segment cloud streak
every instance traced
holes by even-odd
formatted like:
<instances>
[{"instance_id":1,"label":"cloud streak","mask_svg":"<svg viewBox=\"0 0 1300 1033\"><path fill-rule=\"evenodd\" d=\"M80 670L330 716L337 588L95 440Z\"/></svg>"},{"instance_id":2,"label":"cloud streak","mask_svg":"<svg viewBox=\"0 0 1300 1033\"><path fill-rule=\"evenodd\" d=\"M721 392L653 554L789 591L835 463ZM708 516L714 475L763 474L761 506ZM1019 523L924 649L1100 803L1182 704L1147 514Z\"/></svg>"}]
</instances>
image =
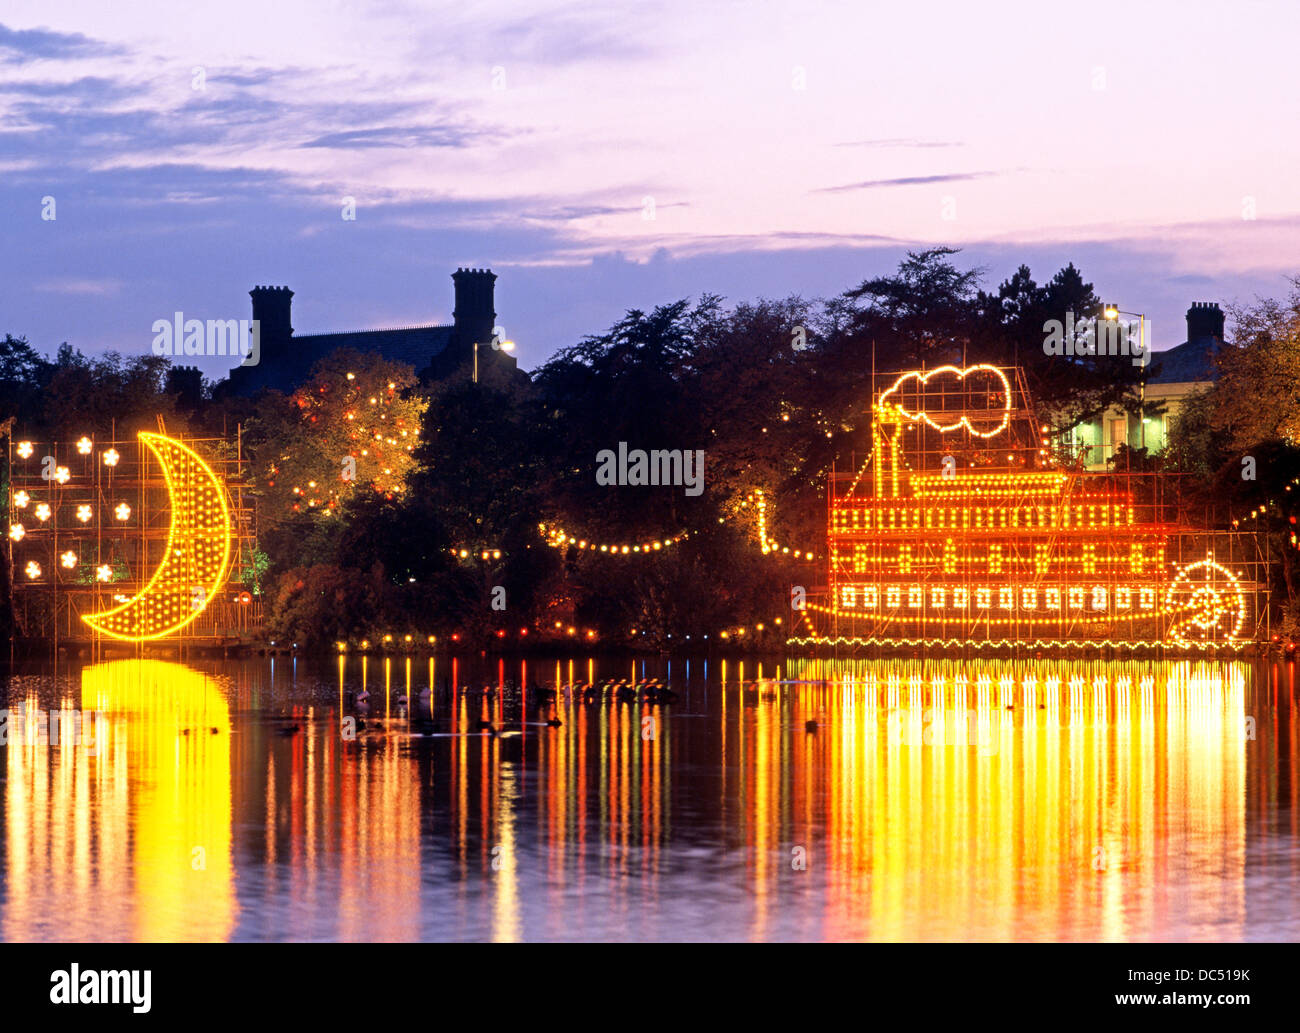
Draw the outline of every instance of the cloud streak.
<instances>
[{"instance_id":1,"label":"cloud streak","mask_svg":"<svg viewBox=\"0 0 1300 1033\"><path fill-rule=\"evenodd\" d=\"M995 171L982 171L980 172L910 176L867 180L853 183L821 188L811 191L815 193L840 193L854 191L953 182L978 180L1003 174Z\"/></svg>"}]
</instances>

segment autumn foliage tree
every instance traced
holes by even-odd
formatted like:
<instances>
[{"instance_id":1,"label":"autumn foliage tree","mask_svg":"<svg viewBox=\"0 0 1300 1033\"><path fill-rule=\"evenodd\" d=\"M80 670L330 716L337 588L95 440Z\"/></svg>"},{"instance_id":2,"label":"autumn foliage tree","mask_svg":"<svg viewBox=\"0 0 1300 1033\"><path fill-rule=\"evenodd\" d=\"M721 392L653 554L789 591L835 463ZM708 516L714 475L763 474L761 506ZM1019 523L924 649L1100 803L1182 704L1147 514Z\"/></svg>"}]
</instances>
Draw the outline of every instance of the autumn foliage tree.
<instances>
[{"instance_id":1,"label":"autumn foliage tree","mask_svg":"<svg viewBox=\"0 0 1300 1033\"><path fill-rule=\"evenodd\" d=\"M274 524L299 514L334 518L354 492L369 492L390 500L400 497L417 462L413 458L427 401L418 393L414 368L373 354L341 349L323 358L314 366L309 380L290 396L268 393L250 427L255 483L265 502L259 513L264 524Z\"/></svg>"}]
</instances>

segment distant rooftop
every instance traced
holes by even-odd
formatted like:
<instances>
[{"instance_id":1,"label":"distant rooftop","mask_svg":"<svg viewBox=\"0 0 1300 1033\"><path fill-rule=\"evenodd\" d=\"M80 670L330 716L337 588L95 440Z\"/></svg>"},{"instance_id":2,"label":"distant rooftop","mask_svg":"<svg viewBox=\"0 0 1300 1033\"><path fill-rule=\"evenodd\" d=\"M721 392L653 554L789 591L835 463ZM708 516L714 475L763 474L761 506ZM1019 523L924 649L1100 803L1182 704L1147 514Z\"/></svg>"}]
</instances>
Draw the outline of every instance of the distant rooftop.
<instances>
[{"instance_id":1,"label":"distant rooftop","mask_svg":"<svg viewBox=\"0 0 1300 1033\"><path fill-rule=\"evenodd\" d=\"M1148 383L1211 383L1217 376L1216 358L1224 343L1224 315L1218 303L1196 302L1187 311L1188 340L1172 348L1152 353L1152 366L1159 366L1159 373L1149 378Z\"/></svg>"}]
</instances>

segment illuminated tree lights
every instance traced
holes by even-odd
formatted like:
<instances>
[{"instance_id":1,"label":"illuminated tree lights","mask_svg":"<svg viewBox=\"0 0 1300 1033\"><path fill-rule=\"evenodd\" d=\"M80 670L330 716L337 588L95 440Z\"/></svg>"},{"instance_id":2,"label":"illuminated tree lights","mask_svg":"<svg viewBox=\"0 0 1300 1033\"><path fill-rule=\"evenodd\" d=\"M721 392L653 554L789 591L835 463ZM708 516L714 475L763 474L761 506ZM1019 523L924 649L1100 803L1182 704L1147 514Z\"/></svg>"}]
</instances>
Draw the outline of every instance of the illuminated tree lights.
<instances>
[{"instance_id":1,"label":"illuminated tree lights","mask_svg":"<svg viewBox=\"0 0 1300 1033\"><path fill-rule=\"evenodd\" d=\"M421 419L429 403L407 391L417 383L412 369L374 356L340 354L307 385L291 396L287 412L276 413L277 428L270 445L257 458L258 477L274 507L290 513L338 516L342 502L362 488L392 501L406 490L406 480L416 467L414 453L419 441ZM356 362L356 369L343 369L339 364Z\"/></svg>"},{"instance_id":2,"label":"illuminated tree lights","mask_svg":"<svg viewBox=\"0 0 1300 1033\"><path fill-rule=\"evenodd\" d=\"M1009 376L992 366L950 367L903 374L881 393L872 410L871 494L855 496L866 463L844 495L830 489L828 599L807 602L803 618L808 634L790 638L790 644L962 645L1070 643L1149 644L1163 642L1194 649L1238 645L1248 612L1240 578L1210 556L1181 568L1167 555L1176 526L1139 520L1130 494L1113 488L1110 476L1040 468L1050 460L1015 461L1042 443L1036 422L1029 427L1030 446L1004 446L1008 467L990 470L944 456L943 471L912 470L903 455L900 431L922 426L942 436L960 432L981 442L1006 434L1013 425L1013 393Z\"/></svg>"}]
</instances>

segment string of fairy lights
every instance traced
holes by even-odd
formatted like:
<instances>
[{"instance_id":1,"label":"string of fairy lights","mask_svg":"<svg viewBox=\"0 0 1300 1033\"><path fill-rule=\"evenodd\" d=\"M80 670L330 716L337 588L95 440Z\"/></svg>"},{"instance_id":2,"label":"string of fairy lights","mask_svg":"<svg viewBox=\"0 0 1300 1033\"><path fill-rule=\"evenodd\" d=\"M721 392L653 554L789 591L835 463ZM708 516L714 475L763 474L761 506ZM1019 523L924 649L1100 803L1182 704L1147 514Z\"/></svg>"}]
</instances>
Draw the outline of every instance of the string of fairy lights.
<instances>
[{"instance_id":1,"label":"string of fairy lights","mask_svg":"<svg viewBox=\"0 0 1300 1033\"><path fill-rule=\"evenodd\" d=\"M550 547L567 547L594 554L602 554L607 556L654 555L701 532L683 529L670 537L659 539L655 538L634 542L602 542L575 535L561 527L543 522L537 526ZM813 551L784 545L768 535L768 503L763 489L754 489L739 502L738 509L746 511L754 509L759 546L763 555L784 556L798 560L813 561L816 557ZM725 524L731 518L725 515L718 518L718 524Z\"/></svg>"}]
</instances>

